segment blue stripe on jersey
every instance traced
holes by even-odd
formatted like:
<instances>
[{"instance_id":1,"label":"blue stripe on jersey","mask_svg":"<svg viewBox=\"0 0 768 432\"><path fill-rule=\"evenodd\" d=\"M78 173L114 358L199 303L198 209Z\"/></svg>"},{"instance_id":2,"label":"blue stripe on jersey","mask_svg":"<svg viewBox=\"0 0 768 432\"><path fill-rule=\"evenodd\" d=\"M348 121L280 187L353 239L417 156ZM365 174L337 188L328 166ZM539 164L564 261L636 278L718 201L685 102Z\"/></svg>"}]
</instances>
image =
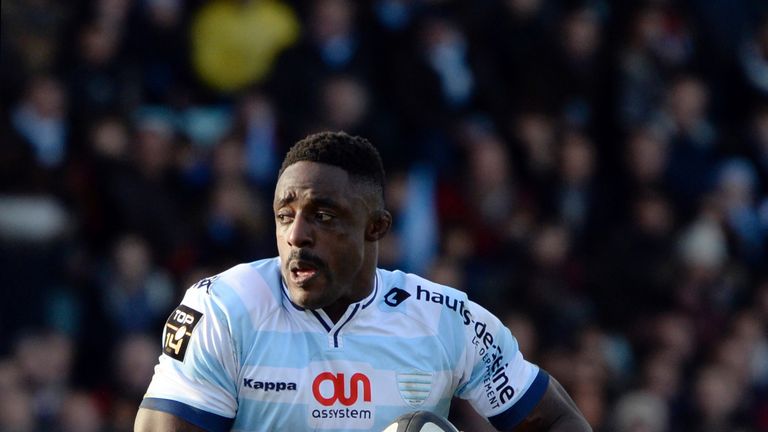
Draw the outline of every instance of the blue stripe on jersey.
<instances>
[{"instance_id":1,"label":"blue stripe on jersey","mask_svg":"<svg viewBox=\"0 0 768 432\"><path fill-rule=\"evenodd\" d=\"M401 359L411 367L423 370L449 370L456 366L449 357L441 369L436 369L435 358L442 358L446 348L432 336L417 336L409 338L393 338L389 336L349 333L345 333L345 360L367 363L375 368L388 370L392 369L391 359ZM284 332L262 331L257 340L246 341L252 348L241 355L246 359L240 365L245 366L257 365L267 367L294 368L300 369L307 367L317 353L328 349L328 334L321 331L288 333ZM284 343L287 338L292 339L290 346ZM422 350L413 350L414 346L422 347ZM371 352L383 353L372 357Z\"/></svg>"},{"instance_id":2,"label":"blue stripe on jersey","mask_svg":"<svg viewBox=\"0 0 768 432\"><path fill-rule=\"evenodd\" d=\"M216 319L223 323L230 322L230 326L237 327L239 326L245 329L252 327L249 317L249 312L235 289L223 278L216 281L216 285L214 286L215 296L219 301L214 303L218 303L216 308L212 308L216 314ZM231 321L232 317L240 317L240 320ZM235 332L240 329L234 328Z\"/></svg>"},{"instance_id":3,"label":"blue stripe on jersey","mask_svg":"<svg viewBox=\"0 0 768 432\"><path fill-rule=\"evenodd\" d=\"M307 430L309 417L311 413L307 404L303 403L287 403L256 401L246 398L242 398L238 409L238 413L231 430L246 430L250 432L273 431L294 431ZM382 430L398 416L415 409L407 406L399 406L377 405L375 409L374 425L371 430ZM448 417L452 398L441 398L435 406L421 407L444 417ZM350 430L347 428L342 429L323 429L331 432L344 432Z\"/></svg>"},{"instance_id":4,"label":"blue stripe on jersey","mask_svg":"<svg viewBox=\"0 0 768 432\"><path fill-rule=\"evenodd\" d=\"M171 414L199 427L211 432L224 432L230 430L233 423L234 419L215 414L187 405L177 401L157 398L144 398L139 407L164 412Z\"/></svg>"},{"instance_id":5,"label":"blue stripe on jersey","mask_svg":"<svg viewBox=\"0 0 768 432\"><path fill-rule=\"evenodd\" d=\"M540 368L538 374L526 392L516 404L505 411L488 419L495 428L499 430L511 430L526 418L541 399L548 388L549 380L549 375Z\"/></svg>"}]
</instances>

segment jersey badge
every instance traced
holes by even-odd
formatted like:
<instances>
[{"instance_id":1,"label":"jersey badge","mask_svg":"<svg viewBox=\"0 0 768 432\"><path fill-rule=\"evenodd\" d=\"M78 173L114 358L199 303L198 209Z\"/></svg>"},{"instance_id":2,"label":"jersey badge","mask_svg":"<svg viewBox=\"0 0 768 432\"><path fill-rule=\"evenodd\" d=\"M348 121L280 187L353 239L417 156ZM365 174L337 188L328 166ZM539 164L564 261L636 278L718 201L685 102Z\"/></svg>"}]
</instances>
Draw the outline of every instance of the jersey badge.
<instances>
[{"instance_id":1,"label":"jersey badge","mask_svg":"<svg viewBox=\"0 0 768 432\"><path fill-rule=\"evenodd\" d=\"M433 378L432 374L428 372L418 371L411 371L406 373L400 372L397 373L397 381L399 392L403 400L411 407L418 407L424 403L431 393Z\"/></svg>"},{"instance_id":2,"label":"jersey badge","mask_svg":"<svg viewBox=\"0 0 768 432\"><path fill-rule=\"evenodd\" d=\"M195 327L203 316L201 312L195 310L185 305L179 305L170 315L166 321L163 340L164 340L163 353L176 360L183 362L188 345Z\"/></svg>"}]
</instances>

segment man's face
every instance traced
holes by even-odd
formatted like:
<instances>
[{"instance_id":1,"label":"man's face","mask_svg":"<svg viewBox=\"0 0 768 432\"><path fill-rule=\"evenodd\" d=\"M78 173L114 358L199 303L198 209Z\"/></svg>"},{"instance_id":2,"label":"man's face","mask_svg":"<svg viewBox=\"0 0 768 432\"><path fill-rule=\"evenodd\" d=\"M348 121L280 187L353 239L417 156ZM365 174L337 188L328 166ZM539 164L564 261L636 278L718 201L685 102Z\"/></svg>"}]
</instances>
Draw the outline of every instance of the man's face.
<instances>
[{"instance_id":1,"label":"man's face","mask_svg":"<svg viewBox=\"0 0 768 432\"><path fill-rule=\"evenodd\" d=\"M370 275L364 265L367 251L365 234L370 212L363 186L354 184L343 169L325 164L303 161L287 167L277 182L273 207L275 215L277 244L281 261L281 271L291 299L295 304L310 309L324 308L331 305L342 306L358 300L367 293L370 286Z\"/></svg>"}]
</instances>

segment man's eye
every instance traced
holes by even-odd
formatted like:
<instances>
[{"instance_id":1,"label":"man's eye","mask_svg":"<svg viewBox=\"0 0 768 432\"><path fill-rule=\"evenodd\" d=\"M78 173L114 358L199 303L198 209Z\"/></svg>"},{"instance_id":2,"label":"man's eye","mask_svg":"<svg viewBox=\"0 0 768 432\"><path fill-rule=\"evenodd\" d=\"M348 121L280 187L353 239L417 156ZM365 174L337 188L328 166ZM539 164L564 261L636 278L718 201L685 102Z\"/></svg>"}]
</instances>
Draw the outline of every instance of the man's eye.
<instances>
[{"instance_id":1,"label":"man's eye","mask_svg":"<svg viewBox=\"0 0 768 432\"><path fill-rule=\"evenodd\" d=\"M280 223L287 223L291 222L293 218L291 215L287 214L278 214L277 213L276 218Z\"/></svg>"},{"instance_id":2,"label":"man's eye","mask_svg":"<svg viewBox=\"0 0 768 432\"><path fill-rule=\"evenodd\" d=\"M318 212L315 217L318 221L323 222L328 222L332 220L334 216L328 213L322 212Z\"/></svg>"}]
</instances>

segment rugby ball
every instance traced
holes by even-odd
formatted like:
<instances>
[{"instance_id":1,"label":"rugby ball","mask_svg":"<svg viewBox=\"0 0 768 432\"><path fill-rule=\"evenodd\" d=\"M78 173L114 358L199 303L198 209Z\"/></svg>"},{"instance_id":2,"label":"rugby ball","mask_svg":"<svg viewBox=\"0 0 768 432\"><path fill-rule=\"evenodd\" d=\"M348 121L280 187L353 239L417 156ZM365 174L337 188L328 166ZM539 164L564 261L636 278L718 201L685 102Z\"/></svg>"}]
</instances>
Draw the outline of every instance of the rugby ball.
<instances>
[{"instance_id":1,"label":"rugby ball","mask_svg":"<svg viewBox=\"0 0 768 432\"><path fill-rule=\"evenodd\" d=\"M389 425L381 432L460 432L448 420L429 411L415 411L399 416Z\"/></svg>"}]
</instances>

